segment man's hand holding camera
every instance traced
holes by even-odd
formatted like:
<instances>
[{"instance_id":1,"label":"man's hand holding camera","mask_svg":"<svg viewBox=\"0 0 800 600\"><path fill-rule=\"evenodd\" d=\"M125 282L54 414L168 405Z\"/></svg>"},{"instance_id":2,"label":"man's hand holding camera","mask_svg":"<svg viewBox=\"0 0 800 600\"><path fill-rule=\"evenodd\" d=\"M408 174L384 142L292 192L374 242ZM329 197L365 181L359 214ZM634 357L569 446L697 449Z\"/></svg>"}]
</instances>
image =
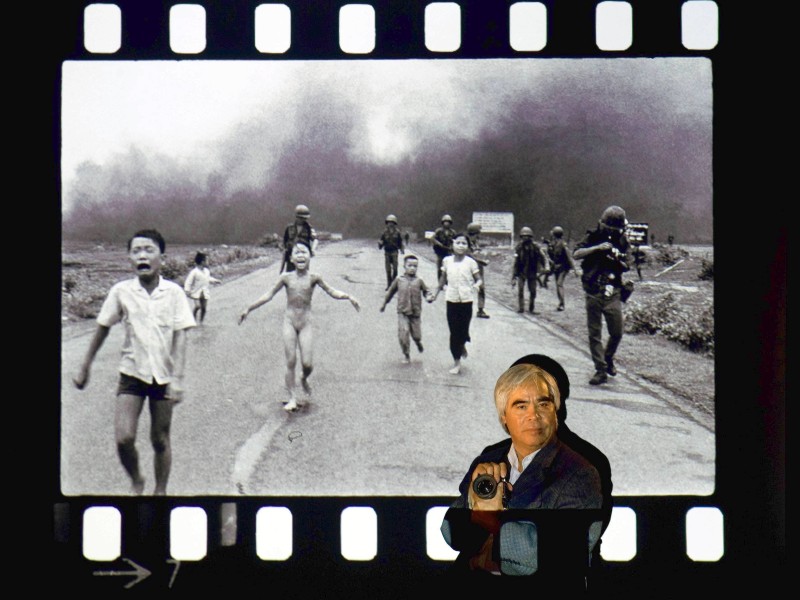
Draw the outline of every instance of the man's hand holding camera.
<instances>
[{"instance_id":1,"label":"man's hand holding camera","mask_svg":"<svg viewBox=\"0 0 800 600\"><path fill-rule=\"evenodd\" d=\"M507 465L503 463L479 463L473 472L468 495L469 505L472 510L483 511L499 511L505 508L503 501L513 487L507 479ZM494 487L494 493L491 492Z\"/></svg>"}]
</instances>

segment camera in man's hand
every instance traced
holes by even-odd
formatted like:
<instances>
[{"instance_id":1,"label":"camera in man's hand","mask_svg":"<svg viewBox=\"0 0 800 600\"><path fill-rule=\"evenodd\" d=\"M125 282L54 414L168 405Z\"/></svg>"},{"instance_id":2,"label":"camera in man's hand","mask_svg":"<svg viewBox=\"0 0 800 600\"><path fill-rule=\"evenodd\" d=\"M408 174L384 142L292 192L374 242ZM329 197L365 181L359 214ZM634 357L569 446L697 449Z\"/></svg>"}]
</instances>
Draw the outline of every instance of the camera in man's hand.
<instances>
[{"instance_id":1,"label":"camera in man's hand","mask_svg":"<svg viewBox=\"0 0 800 600\"><path fill-rule=\"evenodd\" d=\"M482 499L490 499L496 496L498 484L492 475L486 474L480 474L473 482L473 490L478 497ZM505 484L506 478L502 478L501 483Z\"/></svg>"},{"instance_id":2,"label":"camera in man's hand","mask_svg":"<svg viewBox=\"0 0 800 600\"><path fill-rule=\"evenodd\" d=\"M614 262L624 263L626 260L626 254L615 247L612 247L607 254L606 257L609 261Z\"/></svg>"}]
</instances>

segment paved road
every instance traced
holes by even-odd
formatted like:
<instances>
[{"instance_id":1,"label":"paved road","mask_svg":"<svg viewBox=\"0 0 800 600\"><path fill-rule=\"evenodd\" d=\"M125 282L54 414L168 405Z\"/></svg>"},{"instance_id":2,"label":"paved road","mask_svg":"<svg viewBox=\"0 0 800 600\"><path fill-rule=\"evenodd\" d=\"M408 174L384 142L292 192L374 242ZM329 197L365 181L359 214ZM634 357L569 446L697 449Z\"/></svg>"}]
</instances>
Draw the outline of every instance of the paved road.
<instances>
[{"instance_id":1,"label":"paved road","mask_svg":"<svg viewBox=\"0 0 800 600\"><path fill-rule=\"evenodd\" d=\"M278 264L215 287L205 324L190 332L186 400L176 408L173 425L173 467L168 492L173 495L398 496L452 496L471 459L485 446L505 437L493 408L492 389L497 376L518 357L531 352L548 353L564 365L572 381L568 421L573 430L603 450L611 461L615 495L705 495L713 492L715 468L714 433L679 410L669 392L621 373L607 385L596 388L585 383L592 364L583 340L570 340L526 315L520 315L488 298L486 307L492 319L473 319L468 358L460 375L451 375L444 297L423 308L424 354L412 350L412 364L404 364L396 337L395 300L380 314L385 284L382 253L372 244L353 240L330 244L321 248L310 264L330 285L354 294L362 304L361 312L316 290L313 300L315 347L312 397L301 396L302 410L289 415L282 409L284 361L280 330L285 303L283 292L238 327L237 317L243 307L264 292L278 276ZM61 482L65 495L124 495L130 486L117 458L113 438L113 397L121 329L114 327L95 361L90 386L80 393L71 384L62 386ZM65 326L62 345L63 381L68 382L90 341L91 325ZM149 418L146 408L142 415L138 445L148 483L146 494L152 491L152 455L148 439ZM418 274L433 286L435 268L426 251Z\"/></svg>"}]
</instances>

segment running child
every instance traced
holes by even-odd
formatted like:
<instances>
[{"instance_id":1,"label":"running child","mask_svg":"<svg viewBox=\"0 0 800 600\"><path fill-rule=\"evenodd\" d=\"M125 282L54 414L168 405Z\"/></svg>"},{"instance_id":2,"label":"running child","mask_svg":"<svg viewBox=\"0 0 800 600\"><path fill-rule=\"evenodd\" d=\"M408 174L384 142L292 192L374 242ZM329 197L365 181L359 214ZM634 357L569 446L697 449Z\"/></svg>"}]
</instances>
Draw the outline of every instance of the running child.
<instances>
[{"instance_id":1,"label":"running child","mask_svg":"<svg viewBox=\"0 0 800 600\"><path fill-rule=\"evenodd\" d=\"M202 252L197 252L194 260L195 266L187 277L184 283L184 289L186 293L194 302L193 314L196 321L203 323L206 312L208 299L210 298L210 290L211 284L220 284L221 280L212 276L207 265L207 255Z\"/></svg>"},{"instance_id":2,"label":"running child","mask_svg":"<svg viewBox=\"0 0 800 600\"><path fill-rule=\"evenodd\" d=\"M447 304L447 320L450 332L450 351L455 363L448 373L456 375L460 373L461 359L467 357L466 343L470 341L469 329L472 316L473 301L482 284L479 264L467 254L469 245L467 233L456 233L452 239L452 255L443 258L439 282L433 300L437 298L441 289L446 288L445 296Z\"/></svg>"},{"instance_id":3,"label":"running child","mask_svg":"<svg viewBox=\"0 0 800 600\"><path fill-rule=\"evenodd\" d=\"M410 361L410 344L409 337L414 340L419 352L423 352L421 325L421 319L422 299L423 295L429 303L433 301L433 295L423 280L416 275L419 261L415 255L409 254L404 257L404 273L393 281L385 295L379 312L384 312L387 305L397 293L398 335L399 341L404 357L402 362L407 365Z\"/></svg>"},{"instance_id":4,"label":"running child","mask_svg":"<svg viewBox=\"0 0 800 600\"><path fill-rule=\"evenodd\" d=\"M302 366L301 384L307 394L312 393L307 380L313 369L312 359L313 335L311 316L311 301L315 286L319 286L332 298L349 300L356 310L361 310L358 301L351 295L333 288L326 283L319 274L310 272L311 251L305 241L297 240L291 254L291 261L295 266L295 270L282 273L272 288L243 311L239 318L239 324L243 323L249 313L270 301L282 288L286 289L287 301L282 330L286 362L285 383L289 397L284 403L284 410L295 411L298 407L295 395L295 371L298 347Z\"/></svg>"},{"instance_id":5,"label":"running child","mask_svg":"<svg viewBox=\"0 0 800 600\"><path fill-rule=\"evenodd\" d=\"M165 495L171 464L170 430L173 407L185 397L183 383L186 353L186 329L196 326L185 292L178 284L160 277L160 272L165 246L164 238L158 231L150 229L136 232L128 242L128 254L137 277L117 283L110 289L97 318L97 328L85 357L73 382L78 389L84 389L89 381L92 362L114 323L123 323L125 331L119 368L120 374L115 403L115 436L119 458L132 482L132 493L142 495L146 481L140 471L136 442L138 420L146 398L151 416L151 440L154 453L155 495Z\"/></svg>"}]
</instances>

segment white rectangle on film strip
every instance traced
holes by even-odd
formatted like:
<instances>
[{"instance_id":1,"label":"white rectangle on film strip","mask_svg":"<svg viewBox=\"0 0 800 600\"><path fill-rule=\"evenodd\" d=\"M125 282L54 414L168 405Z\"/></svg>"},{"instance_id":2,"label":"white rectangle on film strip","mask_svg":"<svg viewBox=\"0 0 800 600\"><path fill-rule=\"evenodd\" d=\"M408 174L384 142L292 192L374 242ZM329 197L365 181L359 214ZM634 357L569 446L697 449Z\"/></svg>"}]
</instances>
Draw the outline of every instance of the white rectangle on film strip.
<instances>
[{"instance_id":1,"label":"white rectangle on film strip","mask_svg":"<svg viewBox=\"0 0 800 600\"><path fill-rule=\"evenodd\" d=\"M632 19L632 8L630 3L613 0L599 2L596 7L596 43L599 49L607 51L623 51L629 49L632 43L633 36Z\"/></svg>"},{"instance_id":2,"label":"white rectangle on film strip","mask_svg":"<svg viewBox=\"0 0 800 600\"><path fill-rule=\"evenodd\" d=\"M709 0L689 0L681 5L681 36L684 47L691 50L710 50L716 47L719 35L718 26L718 8L717 3Z\"/></svg>"},{"instance_id":3,"label":"white rectangle on film strip","mask_svg":"<svg viewBox=\"0 0 800 600\"><path fill-rule=\"evenodd\" d=\"M87 51L94 53L115 53L121 48L121 12L119 7L113 4L98 4L88 5L84 10L84 46Z\"/></svg>"},{"instance_id":4,"label":"white rectangle on film strip","mask_svg":"<svg viewBox=\"0 0 800 600\"><path fill-rule=\"evenodd\" d=\"M195 561L203 559L207 553L207 539L208 535L207 515L201 507L179 507L172 510L170 516L170 555L175 559L185 561Z\"/></svg>"},{"instance_id":5,"label":"white rectangle on film strip","mask_svg":"<svg viewBox=\"0 0 800 600\"><path fill-rule=\"evenodd\" d=\"M434 52L453 52L459 49L461 45L461 8L457 3L449 2L434 2L426 6L424 27L425 35L425 44L428 49Z\"/></svg>"},{"instance_id":6,"label":"white rectangle on film strip","mask_svg":"<svg viewBox=\"0 0 800 600\"><path fill-rule=\"evenodd\" d=\"M511 47L517 51L539 51L544 49L547 43L547 8L542 2L516 2L509 7L509 39Z\"/></svg>"},{"instance_id":7,"label":"white rectangle on film strip","mask_svg":"<svg viewBox=\"0 0 800 600\"><path fill-rule=\"evenodd\" d=\"M290 48L292 36L291 25L291 10L286 4L261 4L255 8L255 46L259 52L279 54L284 53Z\"/></svg>"},{"instance_id":8,"label":"white rectangle on film strip","mask_svg":"<svg viewBox=\"0 0 800 600\"><path fill-rule=\"evenodd\" d=\"M169 27L170 47L174 52L182 54L197 54L203 52L206 47L206 15L205 8L196 4L176 4L170 8Z\"/></svg>"},{"instance_id":9,"label":"white rectangle on film strip","mask_svg":"<svg viewBox=\"0 0 800 600\"><path fill-rule=\"evenodd\" d=\"M339 38L342 51L352 54L367 54L373 51L375 47L375 10L371 5L363 4L349 4L342 7L339 12Z\"/></svg>"},{"instance_id":10,"label":"white rectangle on film strip","mask_svg":"<svg viewBox=\"0 0 800 600\"><path fill-rule=\"evenodd\" d=\"M97 561L111 561L120 557L121 551L121 514L117 508L110 506L94 506L86 509L83 514L83 554L87 559Z\"/></svg>"}]
</instances>

